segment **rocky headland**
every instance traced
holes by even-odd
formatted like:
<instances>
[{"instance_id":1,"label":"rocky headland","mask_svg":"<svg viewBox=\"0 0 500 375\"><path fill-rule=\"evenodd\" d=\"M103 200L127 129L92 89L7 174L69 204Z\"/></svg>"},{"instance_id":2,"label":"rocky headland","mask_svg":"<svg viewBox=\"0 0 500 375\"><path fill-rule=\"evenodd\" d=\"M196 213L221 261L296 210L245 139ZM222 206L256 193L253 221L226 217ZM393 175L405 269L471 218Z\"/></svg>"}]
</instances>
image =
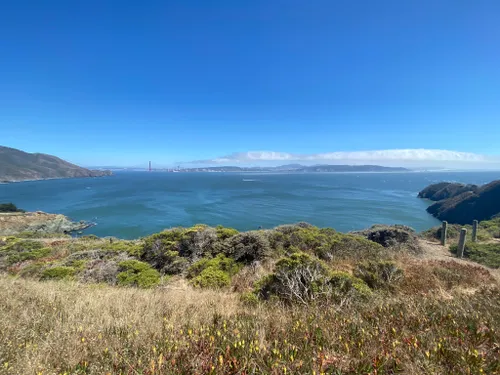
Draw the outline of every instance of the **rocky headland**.
<instances>
[{"instance_id":1,"label":"rocky headland","mask_svg":"<svg viewBox=\"0 0 500 375\"><path fill-rule=\"evenodd\" d=\"M427 208L428 212L440 220L445 220L451 223L460 224L470 224L474 220L488 220L500 214L500 180L498 180L482 186L446 182L430 185L419 193L417 197L429 199L436 202Z\"/></svg>"},{"instance_id":2,"label":"rocky headland","mask_svg":"<svg viewBox=\"0 0 500 375\"><path fill-rule=\"evenodd\" d=\"M0 183L18 182L27 181L52 179L75 178L98 177L109 176L113 173L108 170L92 170L80 167L54 156L40 153L28 153L12 148L0 146Z\"/></svg>"},{"instance_id":3,"label":"rocky headland","mask_svg":"<svg viewBox=\"0 0 500 375\"><path fill-rule=\"evenodd\" d=\"M6 236L13 235L24 232L28 232L38 234L41 236L48 234L61 233L70 233L84 230L94 225L93 224L85 221L74 222L65 216L60 214L51 214L38 211L39 212L29 212L25 213L21 212L7 213L0 213L0 235Z\"/></svg>"}]
</instances>

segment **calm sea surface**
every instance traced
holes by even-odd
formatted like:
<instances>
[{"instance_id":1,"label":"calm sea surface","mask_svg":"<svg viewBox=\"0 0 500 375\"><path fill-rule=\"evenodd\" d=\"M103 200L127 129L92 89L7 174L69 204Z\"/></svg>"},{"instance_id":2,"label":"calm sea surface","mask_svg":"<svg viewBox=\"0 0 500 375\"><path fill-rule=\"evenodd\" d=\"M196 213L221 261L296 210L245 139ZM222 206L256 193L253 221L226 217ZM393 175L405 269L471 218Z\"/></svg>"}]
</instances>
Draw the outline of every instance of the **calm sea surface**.
<instances>
[{"instance_id":1,"label":"calm sea surface","mask_svg":"<svg viewBox=\"0 0 500 375\"><path fill-rule=\"evenodd\" d=\"M409 225L419 231L429 228L440 223L424 211L429 203L416 197L419 190L432 183L443 181L453 181L481 184L500 178L500 172L369 173L342 174L336 173L314 174L272 174L120 172L107 178L53 180L0 185L0 202L11 202L29 211L39 210L54 213L62 213L75 220L95 221L98 225L86 231L101 236L114 236L131 239L157 232L165 228L203 223L214 226L220 224L242 230L273 227L281 224L305 221L318 226L330 226L342 232L364 228L376 223Z\"/></svg>"}]
</instances>

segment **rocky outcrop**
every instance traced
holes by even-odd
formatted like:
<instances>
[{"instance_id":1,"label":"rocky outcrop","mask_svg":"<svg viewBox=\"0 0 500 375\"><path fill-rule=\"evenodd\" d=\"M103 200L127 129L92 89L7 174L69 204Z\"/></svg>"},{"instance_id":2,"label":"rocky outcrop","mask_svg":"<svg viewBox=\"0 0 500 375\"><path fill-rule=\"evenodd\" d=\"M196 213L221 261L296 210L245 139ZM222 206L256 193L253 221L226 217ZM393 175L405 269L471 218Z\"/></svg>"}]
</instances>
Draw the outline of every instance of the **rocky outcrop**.
<instances>
[{"instance_id":1,"label":"rocky outcrop","mask_svg":"<svg viewBox=\"0 0 500 375\"><path fill-rule=\"evenodd\" d=\"M77 166L54 156L45 154L35 153L27 153L16 149L0 146L0 182L18 182L32 180L57 179L66 178L99 177L112 175L112 171L102 170L91 170Z\"/></svg>"},{"instance_id":2,"label":"rocky outcrop","mask_svg":"<svg viewBox=\"0 0 500 375\"><path fill-rule=\"evenodd\" d=\"M360 235L387 248L405 249L415 253L420 253L421 251L415 231L410 227L402 225L396 225L390 226L377 224L367 229L359 231L351 232L356 235Z\"/></svg>"},{"instance_id":3,"label":"rocky outcrop","mask_svg":"<svg viewBox=\"0 0 500 375\"><path fill-rule=\"evenodd\" d=\"M419 197L433 200L437 200L437 202L428 207L427 211L438 219L447 221L456 224L470 224L475 220L488 220L500 213L500 180L481 186L444 183L432 185L419 193Z\"/></svg>"},{"instance_id":4,"label":"rocky outcrop","mask_svg":"<svg viewBox=\"0 0 500 375\"><path fill-rule=\"evenodd\" d=\"M50 214L42 212L31 212L27 213L0 213L0 235L8 236L9 235L15 235L22 232L31 232L43 234L54 233L69 233L86 229L94 225L91 223L82 221L78 222L74 222L65 216L58 214Z\"/></svg>"}]
</instances>

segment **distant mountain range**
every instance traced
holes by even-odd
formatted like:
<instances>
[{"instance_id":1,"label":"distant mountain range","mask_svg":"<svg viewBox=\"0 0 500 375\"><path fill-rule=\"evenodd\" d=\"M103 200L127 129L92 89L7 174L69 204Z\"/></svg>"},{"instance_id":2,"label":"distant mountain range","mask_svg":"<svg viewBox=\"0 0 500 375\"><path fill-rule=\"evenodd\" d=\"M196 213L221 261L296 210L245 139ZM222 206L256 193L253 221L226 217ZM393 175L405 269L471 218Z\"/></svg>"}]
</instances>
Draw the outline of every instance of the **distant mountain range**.
<instances>
[{"instance_id":1,"label":"distant mountain range","mask_svg":"<svg viewBox=\"0 0 500 375\"><path fill-rule=\"evenodd\" d=\"M320 165L306 166L298 164L290 164L274 167L247 167L229 166L207 167L188 168L178 169L157 169L160 170L165 170L173 172L298 172L308 173L343 172L407 172L411 170L400 167L388 167L373 165Z\"/></svg>"},{"instance_id":2,"label":"distant mountain range","mask_svg":"<svg viewBox=\"0 0 500 375\"><path fill-rule=\"evenodd\" d=\"M84 177L98 177L111 175L111 172L106 170L91 170L77 166L52 155L37 153L27 153L17 149L0 146L0 182L17 182L31 180L37 180Z\"/></svg>"}]
</instances>

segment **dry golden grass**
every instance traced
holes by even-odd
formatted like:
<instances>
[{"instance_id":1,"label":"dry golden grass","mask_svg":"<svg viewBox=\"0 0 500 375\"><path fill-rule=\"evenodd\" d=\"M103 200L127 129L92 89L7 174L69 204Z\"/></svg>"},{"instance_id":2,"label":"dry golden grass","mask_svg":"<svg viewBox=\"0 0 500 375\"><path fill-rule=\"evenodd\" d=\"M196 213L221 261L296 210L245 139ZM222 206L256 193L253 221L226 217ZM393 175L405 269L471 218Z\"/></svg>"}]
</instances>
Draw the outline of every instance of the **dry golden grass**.
<instances>
[{"instance_id":1,"label":"dry golden grass","mask_svg":"<svg viewBox=\"0 0 500 375\"><path fill-rule=\"evenodd\" d=\"M40 282L0 277L1 298L0 303L0 357L4 372L12 374L50 374L63 373L64 369L74 368L88 360L89 356L98 353L118 353L122 351L125 337L130 345L127 349L134 351L151 349L151 345L165 332L166 323L171 326L180 327L186 324L199 325L208 324L214 315L229 316L236 313L238 306L237 297L233 294L211 291L193 290L181 280L168 288L161 288L153 290L143 290L132 288L113 288L105 286L58 282ZM100 373L101 369L97 368L94 373ZM127 362L127 358L123 357L122 361Z\"/></svg>"},{"instance_id":2,"label":"dry golden grass","mask_svg":"<svg viewBox=\"0 0 500 375\"><path fill-rule=\"evenodd\" d=\"M413 294L413 289L402 289L398 295L374 297L369 303L340 310L334 306L287 307L270 303L253 307L243 306L233 292L193 290L181 279L171 282L167 287L145 290L63 282L40 282L0 276L0 373L9 374L299 374L440 374L500 374L500 300L497 288L490 290L467 289L467 294L459 293L459 288L449 289L447 297ZM443 288L438 279L433 282Z\"/></svg>"}]
</instances>

